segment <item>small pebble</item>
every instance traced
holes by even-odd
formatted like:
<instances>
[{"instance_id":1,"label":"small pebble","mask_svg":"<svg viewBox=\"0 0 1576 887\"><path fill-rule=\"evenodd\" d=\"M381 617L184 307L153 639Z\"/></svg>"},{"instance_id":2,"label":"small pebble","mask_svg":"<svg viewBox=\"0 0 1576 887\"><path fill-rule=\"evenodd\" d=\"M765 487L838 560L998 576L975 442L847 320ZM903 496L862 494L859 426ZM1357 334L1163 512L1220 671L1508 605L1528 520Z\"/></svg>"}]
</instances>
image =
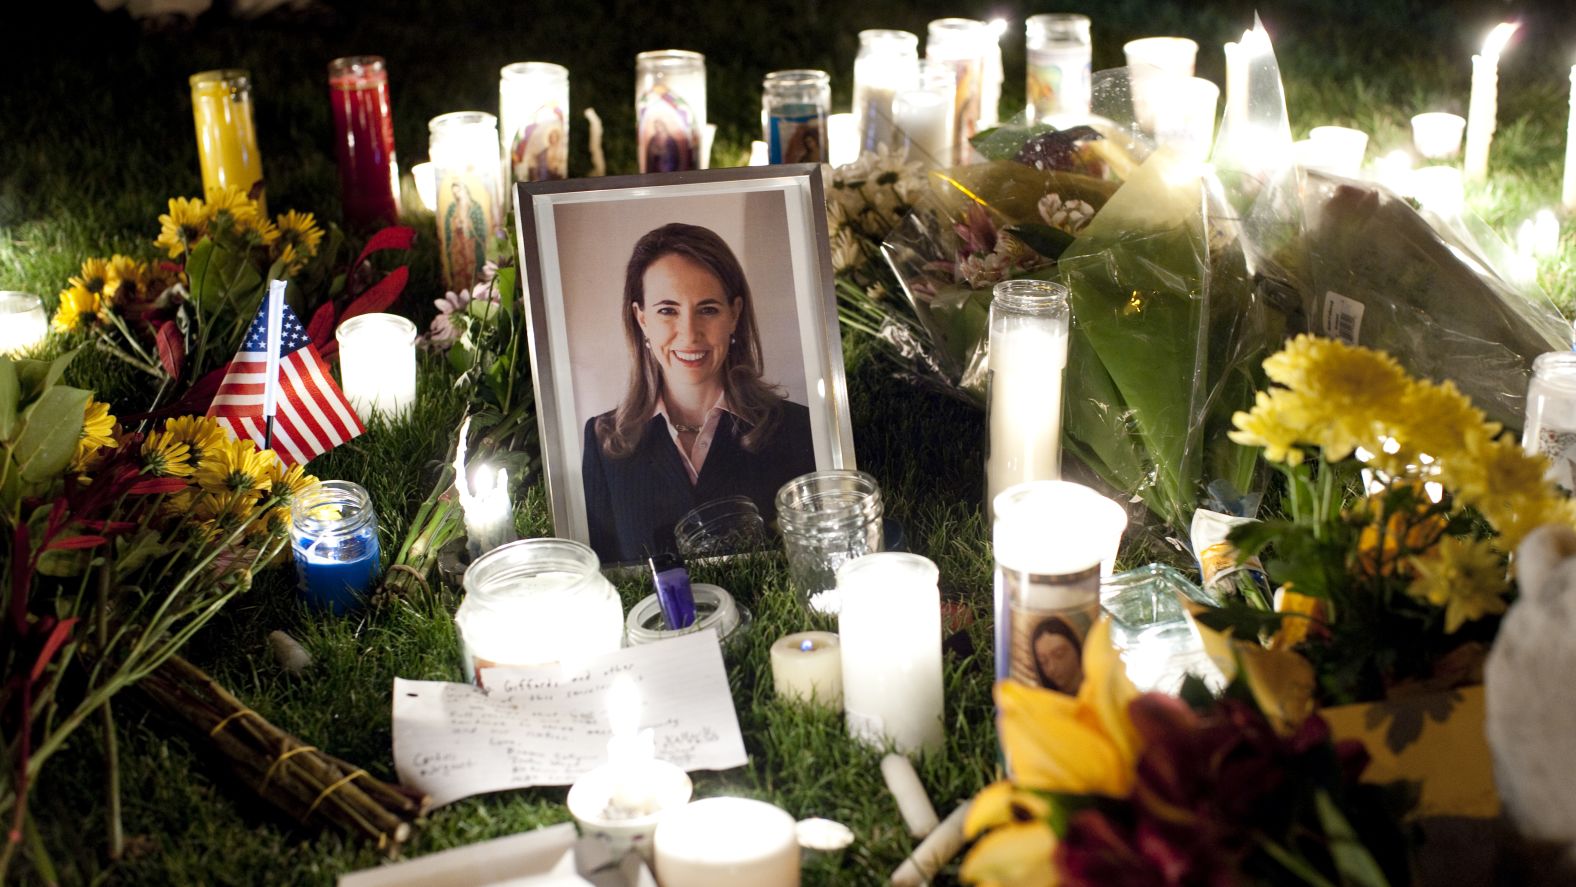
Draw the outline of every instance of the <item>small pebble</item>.
<instances>
[{"instance_id":1,"label":"small pebble","mask_svg":"<svg viewBox=\"0 0 1576 887\"><path fill-rule=\"evenodd\" d=\"M274 630L268 636L269 643L278 664L292 675L299 675L312 665L312 657L293 637L281 630Z\"/></svg>"}]
</instances>

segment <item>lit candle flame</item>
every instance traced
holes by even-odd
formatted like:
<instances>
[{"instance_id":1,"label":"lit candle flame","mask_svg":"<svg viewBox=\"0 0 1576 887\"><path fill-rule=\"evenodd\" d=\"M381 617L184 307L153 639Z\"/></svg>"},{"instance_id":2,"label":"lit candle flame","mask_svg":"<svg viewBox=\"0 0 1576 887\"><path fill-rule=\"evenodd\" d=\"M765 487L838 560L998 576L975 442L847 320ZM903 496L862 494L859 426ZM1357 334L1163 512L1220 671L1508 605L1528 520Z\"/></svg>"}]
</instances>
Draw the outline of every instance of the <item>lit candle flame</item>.
<instances>
[{"instance_id":1,"label":"lit candle flame","mask_svg":"<svg viewBox=\"0 0 1576 887\"><path fill-rule=\"evenodd\" d=\"M1486 60L1496 62L1512 36L1519 27L1519 23L1500 23L1489 33L1483 45L1481 56Z\"/></svg>"},{"instance_id":2,"label":"lit candle flame","mask_svg":"<svg viewBox=\"0 0 1576 887\"><path fill-rule=\"evenodd\" d=\"M815 642L809 639L806 639L801 642L799 647L802 652L813 652L816 648Z\"/></svg>"}]
</instances>

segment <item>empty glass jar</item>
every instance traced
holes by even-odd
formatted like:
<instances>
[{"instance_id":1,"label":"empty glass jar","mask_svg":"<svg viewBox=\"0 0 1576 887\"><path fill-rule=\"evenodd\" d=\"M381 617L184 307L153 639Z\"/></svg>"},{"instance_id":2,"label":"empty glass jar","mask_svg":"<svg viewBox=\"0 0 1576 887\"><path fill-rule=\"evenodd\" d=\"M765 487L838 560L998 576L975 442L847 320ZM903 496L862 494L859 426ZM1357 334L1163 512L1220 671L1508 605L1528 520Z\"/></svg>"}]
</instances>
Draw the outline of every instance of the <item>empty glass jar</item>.
<instances>
[{"instance_id":1,"label":"empty glass jar","mask_svg":"<svg viewBox=\"0 0 1576 887\"><path fill-rule=\"evenodd\" d=\"M840 610L836 577L837 570L846 562L883 549L883 504L879 486L871 475L853 470L831 470L808 473L782 486L776 497L779 527L783 535L793 589L800 602L820 612L835 614Z\"/></svg>"}]
</instances>

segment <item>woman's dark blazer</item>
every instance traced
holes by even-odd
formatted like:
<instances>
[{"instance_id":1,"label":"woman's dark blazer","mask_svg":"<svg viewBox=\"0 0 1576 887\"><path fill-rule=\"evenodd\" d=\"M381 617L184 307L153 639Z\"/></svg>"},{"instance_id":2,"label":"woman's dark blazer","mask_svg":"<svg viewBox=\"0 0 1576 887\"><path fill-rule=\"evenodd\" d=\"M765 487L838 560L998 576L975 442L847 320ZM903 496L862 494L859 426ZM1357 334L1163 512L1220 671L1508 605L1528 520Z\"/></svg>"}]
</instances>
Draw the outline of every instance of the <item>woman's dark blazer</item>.
<instances>
[{"instance_id":1,"label":"woman's dark blazer","mask_svg":"<svg viewBox=\"0 0 1576 887\"><path fill-rule=\"evenodd\" d=\"M774 497L784 483L815 469L814 450L807 407L786 400L781 403L781 419L775 434L754 453L745 450L739 440L748 429L734 414L724 411L697 481L693 486L662 415L651 417L634 452L625 458L607 456L598 442L595 428L598 416L585 425L582 470L591 545L605 564L640 561L656 553L674 551L674 527L679 518L695 506L723 497L745 495L754 501L769 524L775 516Z\"/></svg>"}]
</instances>

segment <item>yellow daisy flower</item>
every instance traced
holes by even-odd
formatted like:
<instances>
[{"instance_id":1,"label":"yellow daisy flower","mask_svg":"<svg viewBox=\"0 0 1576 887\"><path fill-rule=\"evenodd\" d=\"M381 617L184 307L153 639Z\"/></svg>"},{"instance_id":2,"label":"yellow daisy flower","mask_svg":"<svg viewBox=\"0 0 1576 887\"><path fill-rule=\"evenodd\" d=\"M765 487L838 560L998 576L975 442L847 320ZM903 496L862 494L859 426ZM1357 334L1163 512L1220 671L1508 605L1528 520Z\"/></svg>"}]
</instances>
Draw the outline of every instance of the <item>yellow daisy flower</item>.
<instances>
[{"instance_id":1,"label":"yellow daisy flower","mask_svg":"<svg viewBox=\"0 0 1576 887\"><path fill-rule=\"evenodd\" d=\"M96 454L103 448L115 448L119 445L113 434L116 417L110 414L108 404L91 399L84 410L84 422L71 463L72 469L79 472L90 467Z\"/></svg>"},{"instance_id":2,"label":"yellow daisy flower","mask_svg":"<svg viewBox=\"0 0 1576 887\"><path fill-rule=\"evenodd\" d=\"M244 232L259 216L258 206L238 187L230 186L222 189L216 189L207 193L207 213L211 230L221 233Z\"/></svg>"},{"instance_id":3,"label":"yellow daisy flower","mask_svg":"<svg viewBox=\"0 0 1576 887\"><path fill-rule=\"evenodd\" d=\"M199 521L223 529L234 528L250 518L261 494L255 490L238 490L234 491L204 492L195 498L192 513Z\"/></svg>"},{"instance_id":4,"label":"yellow daisy flower","mask_svg":"<svg viewBox=\"0 0 1576 887\"><path fill-rule=\"evenodd\" d=\"M141 453L145 467L152 474L168 477L188 477L195 471L192 463L190 446L167 430L152 433L144 440Z\"/></svg>"},{"instance_id":5,"label":"yellow daisy flower","mask_svg":"<svg viewBox=\"0 0 1576 887\"><path fill-rule=\"evenodd\" d=\"M316 225L314 215L291 210L276 217L279 230L279 239L275 245L278 251L278 259L285 261L291 271L298 270L315 256L325 232Z\"/></svg>"},{"instance_id":6,"label":"yellow daisy flower","mask_svg":"<svg viewBox=\"0 0 1576 887\"><path fill-rule=\"evenodd\" d=\"M100 307L101 316L116 306L135 299L146 278L148 270L147 264L116 253L107 263L104 287Z\"/></svg>"},{"instance_id":7,"label":"yellow daisy flower","mask_svg":"<svg viewBox=\"0 0 1576 887\"><path fill-rule=\"evenodd\" d=\"M1409 595L1445 609L1445 633L1455 633L1464 623L1506 611L1508 583L1504 558L1494 549L1490 541L1447 537L1427 555L1412 559L1418 578L1406 588Z\"/></svg>"},{"instance_id":8,"label":"yellow daisy flower","mask_svg":"<svg viewBox=\"0 0 1576 887\"><path fill-rule=\"evenodd\" d=\"M317 478L306 473L301 465L296 465L286 468L282 460L273 458L269 475L271 483L270 491L273 495L281 498L284 505L288 506L302 491L318 482Z\"/></svg>"},{"instance_id":9,"label":"yellow daisy flower","mask_svg":"<svg viewBox=\"0 0 1576 887\"><path fill-rule=\"evenodd\" d=\"M169 258L179 258L191 246L206 236L210 213L202 200L193 198L172 198L168 201L169 213L159 215L161 233L154 243L155 247L165 250Z\"/></svg>"},{"instance_id":10,"label":"yellow daisy flower","mask_svg":"<svg viewBox=\"0 0 1576 887\"><path fill-rule=\"evenodd\" d=\"M99 258L89 258L84 261L78 276L71 277L68 281L68 287L80 287L92 293L102 293L106 288L106 284L110 274L110 263L106 260Z\"/></svg>"},{"instance_id":11,"label":"yellow daisy flower","mask_svg":"<svg viewBox=\"0 0 1576 887\"><path fill-rule=\"evenodd\" d=\"M276 225L260 214L255 214L250 217L242 220L240 232L244 241L251 246L271 247L280 238L280 231Z\"/></svg>"},{"instance_id":12,"label":"yellow daisy flower","mask_svg":"<svg viewBox=\"0 0 1576 887\"><path fill-rule=\"evenodd\" d=\"M189 447L190 461L194 464L199 463L206 453L228 440L228 433L213 418L202 416L183 416L168 420L164 427L165 432Z\"/></svg>"},{"instance_id":13,"label":"yellow daisy flower","mask_svg":"<svg viewBox=\"0 0 1576 887\"><path fill-rule=\"evenodd\" d=\"M85 319L95 318L98 314L101 304L100 296L78 284L65 289L60 293L58 306L52 320L52 326L58 333L73 333L82 328Z\"/></svg>"},{"instance_id":14,"label":"yellow daisy flower","mask_svg":"<svg viewBox=\"0 0 1576 887\"><path fill-rule=\"evenodd\" d=\"M266 492L270 487L269 462L274 458L270 452L257 450L251 440L225 441L204 452L193 478L205 492L212 494Z\"/></svg>"}]
</instances>

